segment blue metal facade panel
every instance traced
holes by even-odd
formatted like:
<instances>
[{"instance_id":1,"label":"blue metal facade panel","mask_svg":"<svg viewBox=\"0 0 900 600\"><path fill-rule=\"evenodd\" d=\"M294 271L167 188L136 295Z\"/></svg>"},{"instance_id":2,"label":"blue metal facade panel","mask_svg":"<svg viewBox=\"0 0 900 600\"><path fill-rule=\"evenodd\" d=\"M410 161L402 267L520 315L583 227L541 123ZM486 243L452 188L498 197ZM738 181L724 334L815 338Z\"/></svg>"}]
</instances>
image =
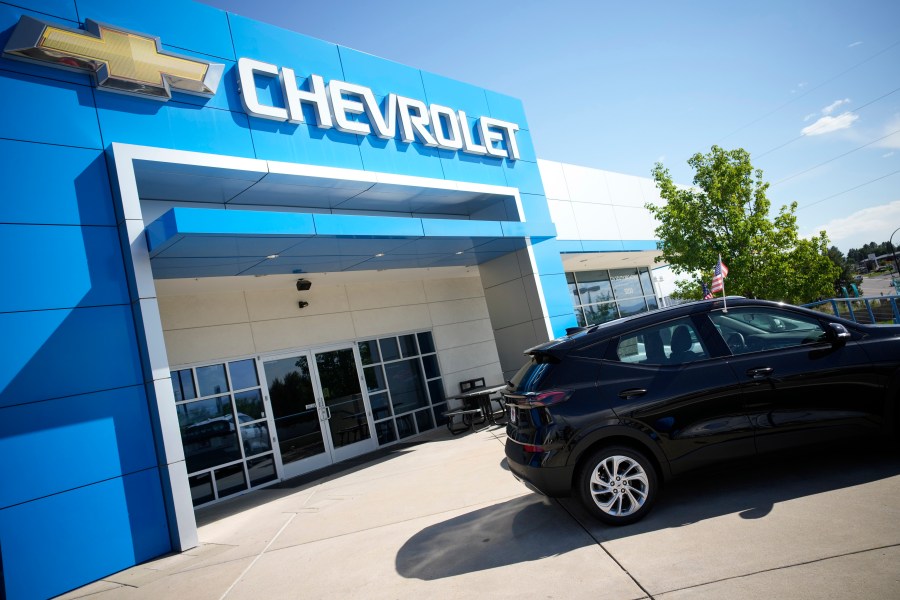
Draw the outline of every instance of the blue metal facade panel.
<instances>
[{"instance_id":1,"label":"blue metal facade panel","mask_svg":"<svg viewBox=\"0 0 900 600\"><path fill-rule=\"evenodd\" d=\"M115 225L115 216L111 196L105 156L102 151L7 140L0 140L0 177L4 183L4 199L0 204L0 223L58 224L63 225Z\"/></svg>"},{"instance_id":2,"label":"blue metal facade panel","mask_svg":"<svg viewBox=\"0 0 900 600\"><path fill-rule=\"evenodd\" d=\"M118 94L96 91L97 112L94 121L99 120L103 135L104 144L117 142L227 155L248 158L254 158L254 150L246 115L218 109L201 109L194 105L181 103L174 99L164 103Z\"/></svg>"},{"instance_id":3,"label":"blue metal facade panel","mask_svg":"<svg viewBox=\"0 0 900 600\"><path fill-rule=\"evenodd\" d=\"M76 587L167 552L170 548L158 471L154 468L129 475L108 480L0 510L0 526L6 596L11 600L52 597Z\"/></svg>"},{"instance_id":4,"label":"blue metal facade panel","mask_svg":"<svg viewBox=\"0 0 900 600\"><path fill-rule=\"evenodd\" d=\"M243 57L293 69L298 76L320 75L327 81L333 79L345 80L337 45L271 25L251 20L232 13L228 13L236 58Z\"/></svg>"},{"instance_id":5,"label":"blue metal facade panel","mask_svg":"<svg viewBox=\"0 0 900 600\"><path fill-rule=\"evenodd\" d=\"M6 72L0 79L0 115L15 115L15 118L0 118L0 138L99 149L103 148L94 107L93 91L90 87L16 73Z\"/></svg>"},{"instance_id":6,"label":"blue metal facade panel","mask_svg":"<svg viewBox=\"0 0 900 600\"><path fill-rule=\"evenodd\" d=\"M417 69L345 47L338 46L345 80L371 88L375 95L383 97L390 93L425 101L425 92L421 72Z\"/></svg>"},{"instance_id":7,"label":"blue metal facade panel","mask_svg":"<svg viewBox=\"0 0 900 600\"><path fill-rule=\"evenodd\" d=\"M224 11L200 3L181 0L155 0L151 2L123 2L119 0L77 0L80 20L89 19L130 29L139 33L159 37L162 44L170 47L170 51L189 50L205 54L212 58L235 60L228 21Z\"/></svg>"},{"instance_id":8,"label":"blue metal facade panel","mask_svg":"<svg viewBox=\"0 0 900 600\"><path fill-rule=\"evenodd\" d=\"M524 106L521 100L513 97L490 90L485 90L485 94L490 112L490 116L503 120L518 124L523 131L528 129ZM517 139L522 139L517 135Z\"/></svg>"},{"instance_id":9,"label":"blue metal facade panel","mask_svg":"<svg viewBox=\"0 0 900 600\"><path fill-rule=\"evenodd\" d=\"M304 124L293 124L249 117L256 157L261 159L354 169L364 169L359 147L360 143L359 136L330 129L324 129ZM235 117L248 117L234 113Z\"/></svg>"},{"instance_id":10,"label":"blue metal facade panel","mask_svg":"<svg viewBox=\"0 0 900 600\"><path fill-rule=\"evenodd\" d=\"M508 185L501 168L502 159L484 156L478 156L457 152L452 152L445 150L439 150L443 169L446 179L502 186Z\"/></svg>"},{"instance_id":11,"label":"blue metal facade panel","mask_svg":"<svg viewBox=\"0 0 900 600\"><path fill-rule=\"evenodd\" d=\"M439 159L441 151L435 148L431 148L418 143L405 143L397 139L385 140L372 135L362 137L359 149L362 157L362 164L365 170L432 178L443 179L445 175L442 163Z\"/></svg>"},{"instance_id":12,"label":"blue metal facade panel","mask_svg":"<svg viewBox=\"0 0 900 600\"><path fill-rule=\"evenodd\" d=\"M28 4L31 10L44 15L48 15L60 17L72 21L78 21L77 12L74 0L29 0Z\"/></svg>"},{"instance_id":13,"label":"blue metal facade panel","mask_svg":"<svg viewBox=\"0 0 900 600\"><path fill-rule=\"evenodd\" d=\"M518 188L522 194L528 194L543 195L544 191L541 176L536 162L531 162L519 160L514 162L504 161L503 170L506 179L507 185Z\"/></svg>"},{"instance_id":14,"label":"blue metal facade panel","mask_svg":"<svg viewBox=\"0 0 900 600\"><path fill-rule=\"evenodd\" d=\"M78 396L25 404L0 409L0 457L0 479L16 484L0 486L0 509L6 507L84 486L96 482L155 467L156 461L144 389L142 385Z\"/></svg>"},{"instance_id":15,"label":"blue metal facade panel","mask_svg":"<svg viewBox=\"0 0 900 600\"><path fill-rule=\"evenodd\" d=\"M459 81L451 79L425 71L421 71L428 104L441 104L457 110L462 110L466 112L468 117L476 118L480 116L490 114L487 98L484 89Z\"/></svg>"},{"instance_id":16,"label":"blue metal facade panel","mask_svg":"<svg viewBox=\"0 0 900 600\"><path fill-rule=\"evenodd\" d=\"M14 342L3 344L0 350L0 407L141 384L143 380L135 335L133 316L130 305L32 311L0 314L0 329L6 339Z\"/></svg>"},{"instance_id":17,"label":"blue metal facade panel","mask_svg":"<svg viewBox=\"0 0 900 600\"><path fill-rule=\"evenodd\" d=\"M15 293L0 294L0 313L20 311L107 305L129 303L129 296L121 254L118 250L119 242L118 233L114 227L91 227L32 225L0 225L0 254L4 259L0 266L0 280L14 283Z\"/></svg>"}]
</instances>

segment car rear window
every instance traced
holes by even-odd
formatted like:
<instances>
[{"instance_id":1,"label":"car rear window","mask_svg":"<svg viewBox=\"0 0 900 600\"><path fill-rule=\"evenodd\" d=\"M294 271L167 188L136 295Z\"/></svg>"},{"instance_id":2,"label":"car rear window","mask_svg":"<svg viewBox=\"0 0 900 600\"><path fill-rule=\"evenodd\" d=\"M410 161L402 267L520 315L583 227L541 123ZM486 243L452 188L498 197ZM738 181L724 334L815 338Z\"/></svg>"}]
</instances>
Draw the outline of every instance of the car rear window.
<instances>
[{"instance_id":1,"label":"car rear window","mask_svg":"<svg viewBox=\"0 0 900 600\"><path fill-rule=\"evenodd\" d=\"M538 390L542 379L545 377L551 367L550 362L539 362L546 357L536 356L531 356L529 361L521 367L519 371L514 375L510 381L513 387L513 390L519 393L524 393Z\"/></svg>"},{"instance_id":2,"label":"car rear window","mask_svg":"<svg viewBox=\"0 0 900 600\"><path fill-rule=\"evenodd\" d=\"M681 364L704 359L709 356L690 318L683 318L646 328L621 336L616 347L616 359L621 362L636 364Z\"/></svg>"}]
</instances>

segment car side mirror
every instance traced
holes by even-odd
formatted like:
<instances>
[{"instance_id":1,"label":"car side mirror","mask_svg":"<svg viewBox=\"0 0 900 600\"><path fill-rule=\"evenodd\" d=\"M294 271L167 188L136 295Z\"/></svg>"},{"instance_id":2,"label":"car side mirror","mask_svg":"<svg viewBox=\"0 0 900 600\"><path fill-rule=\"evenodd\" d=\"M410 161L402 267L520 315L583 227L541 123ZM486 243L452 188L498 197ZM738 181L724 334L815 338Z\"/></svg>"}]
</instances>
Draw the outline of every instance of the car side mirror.
<instances>
[{"instance_id":1,"label":"car side mirror","mask_svg":"<svg viewBox=\"0 0 900 600\"><path fill-rule=\"evenodd\" d=\"M828 323L827 334L827 338L833 345L842 345L851 338L851 334L843 324L831 322L832 323Z\"/></svg>"}]
</instances>

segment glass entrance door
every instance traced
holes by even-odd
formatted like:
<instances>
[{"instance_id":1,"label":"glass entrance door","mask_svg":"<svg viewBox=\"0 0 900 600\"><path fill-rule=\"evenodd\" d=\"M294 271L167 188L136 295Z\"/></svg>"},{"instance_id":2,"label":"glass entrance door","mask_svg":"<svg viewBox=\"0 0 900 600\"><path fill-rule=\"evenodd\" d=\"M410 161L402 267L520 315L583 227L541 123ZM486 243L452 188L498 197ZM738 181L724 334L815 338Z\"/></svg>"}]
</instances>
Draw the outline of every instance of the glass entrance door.
<instances>
[{"instance_id":1,"label":"glass entrance door","mask_svg":"<svg viewBox=\"0 0 900 600\"><path fill-rule=\"evenodd\" d=\"M331 464L331 458L321 425L324 415L318 403L309 353L297 353L293 355L267 360L263 363L283 471L282 477L287 478Z\"/></svg>"},{"instance_id":2,"label":"glass entrance door","mask_svg":"<svg viewBox=\"0 0 900 600\"><path fill-rule=\"evenodd\" d=\"M353 347L342 348L314 353L316 367L321 393L321 400L326 412L327 428L335 461L340 461L375 448L377 444L372 435L371 411L363 394L360 373L357 366L358 362Z\"/></svg>"},{"instance_id":3,"label":"glass entrance door","mask_svg":"<svg viewBox=\"0 0 900 600\"><path fill-rule=\"evenodd\" d=\"M356 353L352 346L313 352L297 352L264 360L263 364L282 467L282 478L292 477L374 449L378 445L372 434L371 411L362 389Z\"/></svg>"}]
</instances>

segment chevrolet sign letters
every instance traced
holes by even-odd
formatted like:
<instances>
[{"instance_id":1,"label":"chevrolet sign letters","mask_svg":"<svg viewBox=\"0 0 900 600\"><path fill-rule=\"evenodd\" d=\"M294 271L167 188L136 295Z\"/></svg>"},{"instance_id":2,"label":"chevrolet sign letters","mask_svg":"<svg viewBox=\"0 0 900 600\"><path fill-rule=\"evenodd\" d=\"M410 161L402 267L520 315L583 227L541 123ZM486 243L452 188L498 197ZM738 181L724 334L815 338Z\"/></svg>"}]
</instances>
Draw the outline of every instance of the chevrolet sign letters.
<instances>
[{"instance_id":1,"label":"chevrolet sign letters","mask_svg":"<svg viewBox=\"0 0 900 600\"><path fill-rule=\"evenodd\" d=\"M428 106L423 102L394 94L387 95L383 113L370 88L333 79L326 85L322 77L314 74L308 78L309 91L298 89L295 70L242 57L238 62L238 75L244 109L249 114L257 117L293 123L305 123L301 104L305 103L313 108L317 127L326 128L336 127L339 131L362 135L374 134L383 139L395 138L399 121L400 138L403 142L410 143L417 140L426 146L514 160L521 158L514 133L520 128L516 124L484 116L477 120L480 143L474 139L469 128L466 112L435 104ZM258 97L255 80L255 74L279 78L285 100L286 108L263 104ZM365 115L369 123L353 120L351 115ZM502 143L505 148L495 146L495 142Z\"/></svg>"}]
</instances>

